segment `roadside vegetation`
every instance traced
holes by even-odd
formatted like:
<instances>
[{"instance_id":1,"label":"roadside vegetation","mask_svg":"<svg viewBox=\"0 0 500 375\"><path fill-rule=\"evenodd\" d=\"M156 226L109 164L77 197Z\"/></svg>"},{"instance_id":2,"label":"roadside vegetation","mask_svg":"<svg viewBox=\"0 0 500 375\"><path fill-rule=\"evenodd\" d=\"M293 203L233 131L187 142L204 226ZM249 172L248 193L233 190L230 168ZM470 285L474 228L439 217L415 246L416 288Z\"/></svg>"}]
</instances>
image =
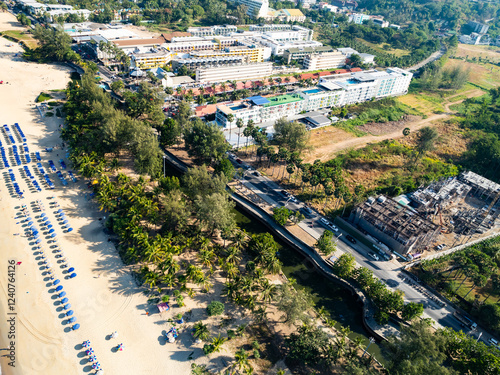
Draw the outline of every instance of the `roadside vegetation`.
<instances>
[{"instance_id":1,"label":"roadside vegetation","mask_svg":"<svg viewBox=\"0 0 500 375\"><path fill-rule=\"evenodd\" d=\"M476 318L479 323L496 334L500 334L500 237L496 237L471 246L467 248L439 258L430 260L423 260L419 266L412 268L412 272L416 274L419 278L437 290Z\"/></svg>"}]
</instances>

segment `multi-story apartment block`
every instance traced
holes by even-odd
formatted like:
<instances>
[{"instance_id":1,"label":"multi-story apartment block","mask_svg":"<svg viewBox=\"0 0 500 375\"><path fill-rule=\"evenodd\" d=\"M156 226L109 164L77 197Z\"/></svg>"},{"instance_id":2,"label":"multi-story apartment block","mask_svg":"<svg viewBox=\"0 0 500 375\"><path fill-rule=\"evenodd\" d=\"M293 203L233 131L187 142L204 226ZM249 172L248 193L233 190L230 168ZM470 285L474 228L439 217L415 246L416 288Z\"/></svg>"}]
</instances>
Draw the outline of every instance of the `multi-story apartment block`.
<instances>
[{"instance_id":1,"label":"multi-story apartment block","mask_svg":"<svg viewBox=\"0 0 500 375\"><path fill-rule=\"evenodd\" d=\"M196 58L226 57L235 56L249 56L249 62L254 63L263 62L267 59L265 57L270 55L270 49L263 47L252 47L240 46L238 47L228 47L221 50L215 50L199 51L191 52L189 56Z\"/></svg>"},{"instance_id":2,"label":"multi-story apartment block","mask_svg":"<svg viewBox=\"0 0 500 375\"><path fill-rule=\"evenodd\" d=\"M365 20L369 20L370 18L370 16L365 14L358 13L354 13L349 16L349 20L350 22L354 22L356 24L362 24Z\"/></svg>"},{"instance_id":3,"label":"multi-story apartment block","mask_svg":"<svg viewBox=\"0 0 500 375\"><path fill-rule=\"evenodd\" d=\"M305 22L306 16L298 9L281 9L279 10L270 10L265 18L269 20L273 20L278 19L282 21L291 22Z\"/></svg>"},{"instance_id":4,"label":"multi-story apartment block","mask_svg":"<svg viewBox=\"0 0 500 375\"><path fill-rule=\"evenodd\" d=\"M233 25L222 25L224 26L214 25L216 26L204 27L191 27L187 30L191 35L200 37L209 36L217 36L219 35L224 36L228 36L233 33L237 32L237 27Z\"/></svg>"},{"instance_id":5,"label":"multi-story apartment block","mask_svg":"<svg viewBox=\"0 0 500 375\"><path fill-rule=\"evenodd\" d=\"M473 21L469 21L468 23L468 27L469 25L474 33L475 32L479 34L486 34L489 28L489 26L478 22Z\"/></svg>"},{"instance_id":6,"label":"multi-story apartment block","mask_svg":"<svg viewBox=\"0 0 500 375\"><path fill-rule=\"evenodd\" d=\"M170 62L172 58L172 56L170 52L164 50L160 51L154 50L153 51L142 53L135 53L131 55L131 66L135 68L144 69L150 69L164 66Z\"/></svg>"},{"instance_id":7,"label":"multi-story apartment block","mask_svg":"<svg viewBox=\"0 0 500 375\"><path fill-rule=\"evenodd\" d=\"M304 90L300 90L292 94L282 95L271 97L253 97L245 100L223 105L217 107L216 120L223 127L235 127L236 120L240 118L247 122L250 118L257 124L264 122L271 122L279 118L292 116L304 111L315 111L322 108L337 107L390 96L401 95L407 93L412 76L410 72L397 68L388 68L385 72L375 71L370 71L340 74L329 76L321 77L318 85ZM233 115L234 120L230 122L226 119L229 114Z\"/></svg>"},{"instance_id":8,"label":"multi-story apartment block","mask_svg":"<svg viewBox=\"0 0 500 375\"><path fill-rule=\"evenodd\" d=\"M245 64L241 65L223 66L212 68L200 68L196 70L196 82L207 83L223 82L229 80L243 80L264 78L271 75L272 71L272 62L262 62L264 63Z\"/></svg>"},{"instance_id":9,"label":"multi-story apartment block","mask_svg":"<svg viewBox=\"0 0 500 375\"><path fill-rule=\"evenodd\" d=\"M266 17L269 11L269 0L230 0L237 5L241 4L247 7L247 15L253 18L262 18Z\"/></svg>"},{"instance_id":10,"label":"multi-story apartment block","mask_svg":"<svg viewBox=\"0 0 500 375\"><path fill-rule=\"evenodd\" d=\"M273 55L278 56L282 56L285 52L287 50L295 48L301 49L311 48L315 48L323 46L322 42L314 41L304 41L300 40L296 41L278 41L274 39L267 35L263 35L262 37L257 39L259 43L266 46L270 48Z\"/></svg>"},{"instance_id":11,"label":"multi-story apartment block","mask_svg":"<svg viewBox=\"0 0 500 375\"><path fill-rule=\"evenodd\" d=\"M334 68L339 68L345 66L346 62L346 56L337 50L332 52L318 53L312 53L305 56L303 63L303 68L309 70L324 70Z\"/></svg>"},{"instance_id":12,"label":"multi-story apartment block","mask_svg":"<svg viewBox=\"0 0 500 375\"><path fill-rule=\"evenodd\" d=\"M186 58L174 60L172 62L172 69L177 70L183 66L193 71L199 68L221 67L229 65L248 64L250 59L248 55L244 55L240 56L217 57L205 58Z\"/></svg>"},{"instance_id":13,"label":"multi-story apartment block","mask_svg":"<svg viewBox=\"0 0 500 375\"><path fill-rule=\"evenodd\" d=\"M289 65L293 59L299 62L303 62L304 58L309 55L316 53L327 53L336 51L332 47L326 46L318 46L316 47L310 47L302 48L304 47L299 48L295 47L296 48L290 48L284 51L283 58Z\"/></svg>"}]
</instances>

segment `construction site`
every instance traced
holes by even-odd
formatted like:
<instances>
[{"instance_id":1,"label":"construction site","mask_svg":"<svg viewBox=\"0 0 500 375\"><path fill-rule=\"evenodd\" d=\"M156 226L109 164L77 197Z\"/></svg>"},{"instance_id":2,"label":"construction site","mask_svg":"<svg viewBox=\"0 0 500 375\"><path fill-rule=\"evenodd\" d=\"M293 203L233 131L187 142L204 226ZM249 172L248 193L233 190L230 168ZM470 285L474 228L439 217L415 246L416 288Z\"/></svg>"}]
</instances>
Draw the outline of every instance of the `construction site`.
<instances>
[{"instance_id":1,"label":"construction site","mask_svg":"<svg viewBox=\"0 0 500 375\"><path fill-rule=\"evenodd\" d=\"M412 193L392 199L380 196L376 199L371 197L365 202L359 205L352 211L349 221L381 242L387 245L391 250L403 255L410 254L413 258L422 256L426 252L447 249L500 232L500 185L475 173L469 171L462 173L458 176L437 181Z\"/></svg>"}]
</instances>

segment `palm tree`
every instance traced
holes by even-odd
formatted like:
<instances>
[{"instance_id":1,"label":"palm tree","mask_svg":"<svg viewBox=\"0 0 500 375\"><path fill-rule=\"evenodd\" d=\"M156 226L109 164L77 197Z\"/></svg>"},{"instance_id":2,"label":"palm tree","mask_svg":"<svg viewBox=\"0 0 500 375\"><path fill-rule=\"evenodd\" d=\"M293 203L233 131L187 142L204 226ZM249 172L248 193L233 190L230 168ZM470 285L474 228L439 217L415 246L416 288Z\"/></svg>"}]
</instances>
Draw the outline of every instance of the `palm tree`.
<instances>
[{"instance_id":1,"label":"palm tree","mask_svg":"<svg viewBox=\"0 0 500 375\"><path fill-rule=\"evenodd\" d=\"M238 264L241 259L241 252L239 248L235 246L230 246L227 251L225 255L225 261L228 263Z\"/></svg>"},{"instance_id":2,"label":"palm tree","mask_svg":"<svg viewBox=\"0 0 500 375\"><path fill-rule=\"evenodd\" d=\"M220 85L222 92L225 93L226 91L226 87L227 89L226 83L222 82Z\"/></svg>"},{"instance_id":3,"label":"palm tree","mask_svg":"<svg viewBox=\"0 0 500 375\"><path fill-rule=\"evenodd\" d=\"M238 134L237 149L239 148L239 144L241 132L241 129L244 125L243 119L239 118L236 121L236 125L239 130L238 129Z\"/></svg>"},{"instance_id":4,"label":"palm tree","mask_svg":"<svg viewBox=\"0 0 500 375\"><path fill-rule=\"evenodd\" d=\"M229 300L234 300L238 293L238 288L239 290L237 283L232 281L228 281L224 283L224 286L222 290L222 294L223 296L227 296Z\"/></svg>"},{"instance_id":5,"label":"palm tree","mask_svg":"<svg viewBox=\"0 0 500 375\"><path fill-rule=\"evenodd\" d=\"M270 302L274 299L276 292L276 285L271 283L270 283L268 279L265 279L265 280L261 285L262 288L260 296L261 300L265 302Z\"/></svg>"},{"instance_id":6,"label":"palm tree","mask_svg":"<svg viewBox=\"0 0 500 375\"><path fill-rule=\"evenodd\" d=\"M239 371L240 370L249 366L248 355L244 349L242 348L236 352L235 355L235 359L236 361L234 365L233 364L233 368L237 366L238 366Z\"/></svg>"},{"instance_id":7,"label":"palm tree","mask_svg":"<svg viewBox=\"0 0 500 375\"><path fill-rule=\"evenodd\" d=\"M206 341L209 339L210 333L207 325L203 324L204 323L200 321L194 325L194 331L193 336L198 339L202 341Z\"/></svg>"},{"instance_id":8,"label":"palm tree","mask_svg":"<svg viewBox=\"0 0 500 375\"><path fill-rule=\"evenodd\" d=\"M231 139L232 122L234 121L234 115L232 114L228 114L227 117L227 119L229 127L230 134L229 135L229 139Z\"/></svg>"},{"instance_id":9,"label":"palm tree","mask_svg":"<svg viewBox=\"0 0 500 375\"><path fill-rule=\"evenodd\" d=\"M227 340L227 338L221 337L221 333L217 336L212 338L212 348L213 352L220 352L222 348L222 346Z\"/></svg>"}]
</instances>

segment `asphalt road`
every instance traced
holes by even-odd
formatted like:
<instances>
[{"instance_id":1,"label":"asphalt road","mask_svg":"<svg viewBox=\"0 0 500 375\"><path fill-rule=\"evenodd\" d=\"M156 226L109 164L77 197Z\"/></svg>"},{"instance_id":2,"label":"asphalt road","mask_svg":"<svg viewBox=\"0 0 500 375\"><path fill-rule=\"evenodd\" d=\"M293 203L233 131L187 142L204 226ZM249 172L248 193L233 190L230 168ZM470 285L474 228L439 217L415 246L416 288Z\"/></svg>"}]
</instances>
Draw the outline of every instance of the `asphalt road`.
<instances>
[{"instance_id":1,"label":"asphalt road","mask_svg":"<svg viewBox=\"0 0 500 375\"><path fill-rule=\"evenodd\" d=\"M447 304L441 305L435 301L440 301L437 297L414 281L406 279L401 270L403 266L396 260L386 261L382 260L376 261L368 255L371 250L359 243L353 244L346 240L347 233L340 230L334 233L337 237L337 252L333 255L338 257L341 253L349 253L354 256L358 264L371 270L376 277L385 282L391 289L398 289L404 292L404 298L406 302L422 303L424 307L424 316L431 318L440 326L453 328L455 330L464 330L461 324L453 315L454 309ZM248 188L269 204L276 206L284 206L293 210L297 210L305 206L302 202L294 203L289 200L280 192L284 189L266 177L259 175L255 175L255 171L244 164L237 163L233 158L229 158L236 167L246 169L243 177L240 181ZM306 218L298 225L315 238L319 238L325 229L319 220L322 216L316 213L313 217ZM491 336L484 331L480 339L486 342ZM480 331L477 330L469 334L477 338Z\"/></svg>"}]
</instances>

